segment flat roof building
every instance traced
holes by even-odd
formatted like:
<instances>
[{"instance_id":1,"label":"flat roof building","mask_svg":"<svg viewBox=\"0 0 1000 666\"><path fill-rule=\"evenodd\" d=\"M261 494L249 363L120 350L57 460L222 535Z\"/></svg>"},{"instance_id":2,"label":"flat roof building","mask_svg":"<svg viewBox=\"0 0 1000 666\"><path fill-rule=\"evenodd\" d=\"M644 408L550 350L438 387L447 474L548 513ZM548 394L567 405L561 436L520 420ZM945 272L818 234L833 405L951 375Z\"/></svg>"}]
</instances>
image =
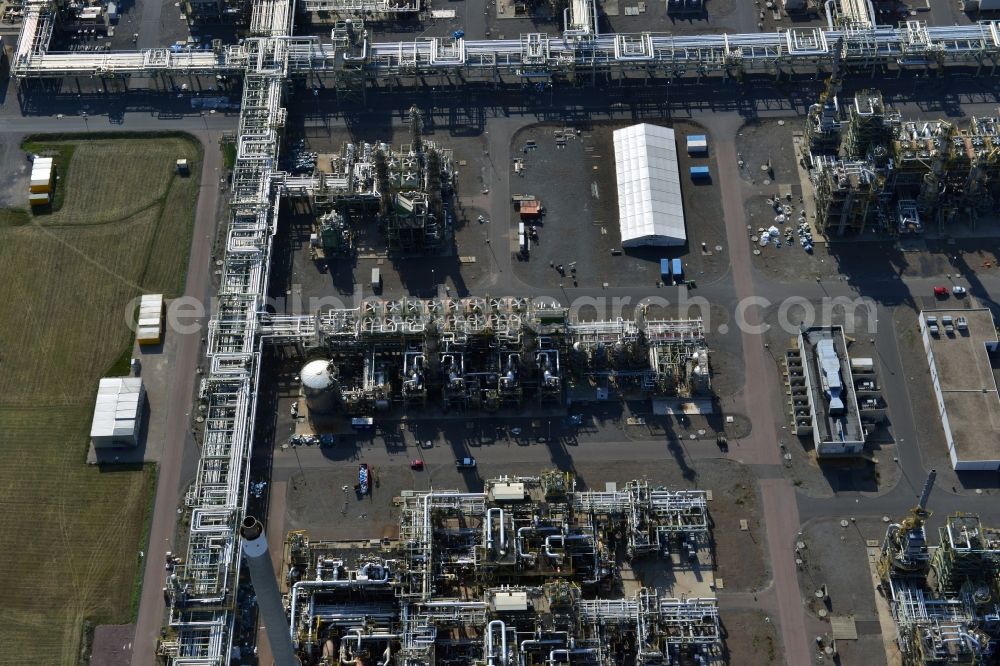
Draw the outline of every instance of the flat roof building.
<instances>
[{"instance_id":1,"label":"flat roof building","mask_svg":"<svg viewBox=\"0 0 1000 666\"><path fill-rule=\"evenodd\" d=\"M649 124L637 124L613 132L622 247L683 245L687 242L674 129Z\"/></svg>"},{"instance_id":2,"label":"flat roof building","mask_svg":"<svg viewBox=\"0 0 1000 666\"><path fill-rule=\"evenodd\" d=\"M91 439L95 448L134 446L138 443L145 400L145 392L141 377L111 377L101 379L96 400L91 431Z\"/></svg>"},{"instance_id":3,"label":"flat roof building","mask_svg":"<svg viewBox=\"0 0 1000 666\"><path fill-rule=\"evenodd\" d=\"M849 456L863 454L865 437L854 387L854 380L845 336L841 326L808 328L799 333L799 346L813 438L817 457Z\"/></svg>"},{"instance_id":4,"label":"flat roof building","mask_svg":"<svg viewBox=\"0 0 1000 666\"><path fill-rule=\"evenodd\" d=\"M919 323L938 409L952 466L956 471L1000 471L1000 398L991 354L997 351L998 339L993 317L988 309L922 310Z\"/></svg>"}]
</instances>

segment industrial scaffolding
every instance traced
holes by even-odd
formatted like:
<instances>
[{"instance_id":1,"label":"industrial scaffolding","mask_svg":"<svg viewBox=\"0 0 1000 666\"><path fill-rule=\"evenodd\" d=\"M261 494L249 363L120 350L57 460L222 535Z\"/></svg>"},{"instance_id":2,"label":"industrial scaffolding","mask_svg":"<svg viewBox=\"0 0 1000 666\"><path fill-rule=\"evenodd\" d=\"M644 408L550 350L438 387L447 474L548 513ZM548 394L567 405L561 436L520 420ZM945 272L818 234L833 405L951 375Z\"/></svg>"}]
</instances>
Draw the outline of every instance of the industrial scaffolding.
<instances>
[{"instance_id":1,"label":"industrial scaffolding","mask_svg":"<svg viewBox=\"0 0 1000 666\"><path fill-rule=\"evenodd\" d=\"M287 197L307 199L320 216L315 229L317 258L325 258L351 250L344 236L352 233L352 219L376 216L389 249L411 252L439 249L445 238L445 204L450 201L454 188L453 153L417 136L418 141L395 149L384 143L345 144L339 153L324 159L314 173L295 176L282 174L278 184Z\"/></svg>"},{"instance_id":2,"label":"industrial scaffolding","mask_svg":"<svg viewBox=\"0 0 1000 666\"><path fill-rule=\"evenodd\" d=\"M1000 195L1000 152L997 148L997 121L993 118L974 118L965 130L945 121L915 121L902 119L899 114L887 110L878 91L863 90L843 111L836 97L826 92L820 104L812 106L807 119L808 159L815 196L817 230L831 236L863 233L871 229L892 235L920 234L932 224L942 233L958 218L974 226L979 212L992 209Z\"/></svg>"},{"instance_id":3,"label":"industrial scaffolding","mask_svg":"<svg viewBox=\"0 0 1000 666\"><path fill-rule=\"evenodd\" d=\"M538 477L502 477L486 481L483 493L448 491L407 491L397 499L401 511L399 537L378 542L311 542L305 532L290 532L284 549L290 629L298 655L304 665L346 663L358 656L396 665L466 664L475 666L585 664L608 666L621 663L660 664L687 658L715 664L721 657L721 635L717 603L713 597L677 598L655 588L639 587L633 595L616 596L621 567L615 558L620 523L634 525L637 532L655 533L662 526L664 539L659 555L679 554L672 566L676 572L698 569L709 556L707 509L703 492L650 489L645 481L631 481L623 493L575 492L573 476L552 470ZM656 554L648 548L632 556Z\"/></svg>"},{"instance_id":4,"label":"industrial scaffolding","mask_svg":"<svg viewBox=\"0 0 1000 666\"><path fill-rule=\"evenodd\" d=\"M329 14L339 19L360 19L368 21L391 20L419 13L422 8L422 0L304 0L302 7L305 12Z\"/></svg>"},{"instance_id":5,"label":"industrial scaffolding","mask_svg":"<svg viewBox=\"0 0 1000 666\"><path fill-rule=\"evenodd\" d=\"M571 3L565 22L565 33L557 38L544 33L526 33L517 38L497 40L466 40L460 37L421 37L409 42L370 42L361 17L337 22L329 42L316 37L288 38L279 26L292 19L281 0L258 0L249 6L252 34L282 41L287 45L289 75L309 75L354 98L368 85L407 86L431 84L461 85L469 81L488 81L502 86L542 81L586 84L617 80L700 78L712 75L740 78L745 75L829 74L837 78L858 72L917 70L934 71L957 65L993 75L1000 60L1000 24L989 20L962 26L927 26L924 21L910 20L897 27L872 26L853 19L838 27L831 15L827 28L800 27L781 32L682 36L647 33L601 34L591 22L592 3ZM10 70L16 79L95 75L240 74L252 66L245 42L209 51L156 49L94 53L48 51L53 1L31 0ZM365 13L370 5L375 17L412 10L413 0L394 3L383 0L346 0L345 11ZM247 4L239 0L224 6L210 0L198 6L221 7L223 12L245 13Z\"/></svg>"},{"instance_id":6,"label":"industrial scaffolding","mask_svg":"<svg viewBox=\"0 0 1000 666\"><path fill-rule=\"evenodd\" d=\"M904 666L928 666L932 664L961 664L972 665L993 663L1000 629L1000 530L982 526L978 516L965 514L950 515L939 531L939 545L930 547L926 542L925 523L928 516L926 501L934 476L932 472L918 505L905 520L889 525L878 561L878 571L881 581L879 590L886 598L897 628L896 641Z\"/></svg>"},{"instance_id":7,"label":"industrial scaffolding","mask_svg":"<svg viewBox=\"0 0 1000 666\"><path fill-rule=\"evenodd\" d=\"M613 387L637 398L711 396L709 355L701 319L636 321L622 319L592 322L573 321L566 309L536 302L524 297L472 297L464 298L365 300L359 308L322 311L317 315L299 317L266 315L262 331L264 340L292 347L313 358L322 353L337 369L337 412L343 415L368 415L395 407L426 406L433 400L448 408L491 412L503 406L521 406L532 396L539 404L557 407L565 403L566 391L596 386Z\"/></svg>"}]
</instances>

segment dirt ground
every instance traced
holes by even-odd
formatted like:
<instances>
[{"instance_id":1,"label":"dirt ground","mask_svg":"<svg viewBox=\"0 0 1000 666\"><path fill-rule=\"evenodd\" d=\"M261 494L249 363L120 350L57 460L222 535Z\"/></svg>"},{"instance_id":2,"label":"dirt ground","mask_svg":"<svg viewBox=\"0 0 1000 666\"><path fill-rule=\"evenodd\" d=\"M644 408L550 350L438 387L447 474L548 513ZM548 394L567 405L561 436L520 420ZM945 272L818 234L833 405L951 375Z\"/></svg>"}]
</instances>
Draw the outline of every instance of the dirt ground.
<instances>
[{"instance_id":1,"label":"dirt ground","mask_svg":"<svg viewBox=\"0 0 1000 666\"><path fill-rule=\"evenodd\" d=\"M719 278L728 266L718 185L714 182L701 185L693 184L687 174L691 164L715 166L709 136L709 158L689 159L684 148L686 135L707 133L691 123L674 123L688 242L686 246L674 248L638 248L621 250L613 138L613 131L630 123L599 123L575 126L543 124L530 126L516 133L511 144L512 159L522 159L524 167L518 176L510 164L511 193L538 196L547 212L537 224L538 240L532 247L529 259L515 261L514 271L523 281L536 286L554 287L572 281L571 275L564 278L549 264L576 265L578 286L598 287L605 283L612 287L639 284L656 285L660 280L660 258L682 257L686 278L704 284ZM520 219L512 204L510 218L514 238ZM567 136L564 148L557 142L555 133ZM568 238L575 238L571 249L564 241ZM703 242L708 252L701 251Z\"/></svg>"}]
</instances>

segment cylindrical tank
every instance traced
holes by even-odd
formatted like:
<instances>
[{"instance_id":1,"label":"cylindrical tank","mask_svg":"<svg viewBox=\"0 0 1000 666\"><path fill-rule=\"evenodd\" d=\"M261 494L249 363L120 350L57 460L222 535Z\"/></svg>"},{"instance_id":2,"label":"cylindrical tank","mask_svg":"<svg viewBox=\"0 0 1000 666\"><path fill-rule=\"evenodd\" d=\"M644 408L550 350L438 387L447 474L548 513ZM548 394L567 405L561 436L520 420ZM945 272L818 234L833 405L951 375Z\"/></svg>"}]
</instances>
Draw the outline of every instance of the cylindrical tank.
<instances>
[{"instance_id":1,"label":"cylindrical tank","mask_svg":"<svg viewBox=\"0 0 1000 666\"><path fill-rule=\"evenodd\" d=\"M332 412L336 407L339 397L339 387L336 375L336 369L332 361L319 359L307 363L301 371L300 376L308 409L312 413L322 414Z\"/></svg>"}]
</instances>

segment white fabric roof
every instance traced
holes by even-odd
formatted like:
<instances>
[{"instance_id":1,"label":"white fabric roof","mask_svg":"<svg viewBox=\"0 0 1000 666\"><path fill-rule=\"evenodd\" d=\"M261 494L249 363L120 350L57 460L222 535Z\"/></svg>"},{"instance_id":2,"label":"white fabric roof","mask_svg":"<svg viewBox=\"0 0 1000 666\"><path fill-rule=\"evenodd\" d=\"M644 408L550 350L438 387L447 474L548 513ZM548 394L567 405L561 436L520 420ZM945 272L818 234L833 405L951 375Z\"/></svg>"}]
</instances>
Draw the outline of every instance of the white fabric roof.
<instances>
[{"instance_id":1,"label":"white fabric roof","mask_svg":"<svg viewBox=\"0 0 1000 666\"><path fill-rule=\"evenodd\" d=\"M104 440L115 439L132 440L136 437L141 416L143 390L141 378L134 377L101 378L95 404L94 415L91 432L91 439Z\"/></svg>"},{"instance_id":2,"label":"white fabric roof","mask_svg":"<svg viewBox=\"0 0 1000 666\"><path fill-rule=\"evenodd\" d=\"M687 241L681 193L676 143L673 129L647 124L640 124L613 131L622 245L628 247L644 245L682 245Z\"/></svg>"}]
</instances>

